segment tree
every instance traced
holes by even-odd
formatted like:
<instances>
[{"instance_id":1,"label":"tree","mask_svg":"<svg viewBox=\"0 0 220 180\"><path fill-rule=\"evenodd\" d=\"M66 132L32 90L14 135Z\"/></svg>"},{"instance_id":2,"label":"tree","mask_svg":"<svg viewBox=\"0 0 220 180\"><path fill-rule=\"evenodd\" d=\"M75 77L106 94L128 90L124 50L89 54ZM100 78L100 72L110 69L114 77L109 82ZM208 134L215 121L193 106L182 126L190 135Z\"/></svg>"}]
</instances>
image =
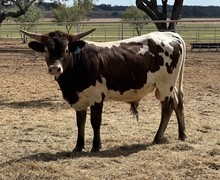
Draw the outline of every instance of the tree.
<instances>
[{"instance_id":1,"label":"tree","mask_svg":"<svg viewBox=\"0 0 220 180\"><path fill-rule=\"evenodd\" d=\"M168 0L160 0L162 1L162 5L160 9L157 3L157 0L136 0L136 6L141 10L148 14L151 19L154 20L167 20L168 16L167 10L167 6ZM170 18L172 20L178 20L180 16L183 4L183 0L174 0L174 3L172 12ZM169 30L173 31L175 27L174 21L167 24L166 22L155 22L155 24L158 30Z\"/></svg>"},{"instance_id":2,"label":"tree","mask_svg":"<svg viewBox=\"0 0 220 180\"><path fill-rule=\"evenodd\" d=\"M16 18L20 16L25 14L31 6L32 4L37 3L41 3L45 0L0 0L0 25L7 17L11 17ZM53 1L55 3L59 3L63 0L50 0Z\"/></svg>"},{"instance_id":3,"label":"tree","mask_svg":"<svg viewBox=\"0 0 220 180\"><path fill-rule=\"evenodd\" d=\"M33 27L35 25L34 23L40 19L42 19L44 16L44 12L41 8L34 5L32 5L24 15L20 16L19 17L15 19L15 22L19 23L20 25L19 29L24 29L22 30L30 31ZM23 41L24 44L25 42L26 44L27 40L26 36L22 33L21 32L21 37Z\"/></svg>"},{"instance_id":4,"label":"tree","mask_svg":"<svg viewBox=\"0 0 220 180\"><path fill-rule=\"evenodd\" d=\"M92 7L92 0L74 0L73 6L69 7L64 4L61 5L57 7L58 8L52 10L53 15L57 22L65 22L65 26L68 33L69 33L74 24L74 22L79 22L85 19L89 12L91 11Z\"/></svg>"},{"instance_id":5,"label":"tree","mask_svg":"<svg viewBox=\"0 0 220 180\"><path fill-rule=\"evenodd\" d=\"M139 37L140 34L141 36L141 31L143 28L145 24L147 24L146 22L142 22L140 21L144 21L148 19L149 18L147 14L143 12L136 7L134 6L130 6L132 7L127 8L125 12L122 15L122 19L126 21L130 22L130 23L134 28L136 31Z\"/></svg>"}]
</instances>

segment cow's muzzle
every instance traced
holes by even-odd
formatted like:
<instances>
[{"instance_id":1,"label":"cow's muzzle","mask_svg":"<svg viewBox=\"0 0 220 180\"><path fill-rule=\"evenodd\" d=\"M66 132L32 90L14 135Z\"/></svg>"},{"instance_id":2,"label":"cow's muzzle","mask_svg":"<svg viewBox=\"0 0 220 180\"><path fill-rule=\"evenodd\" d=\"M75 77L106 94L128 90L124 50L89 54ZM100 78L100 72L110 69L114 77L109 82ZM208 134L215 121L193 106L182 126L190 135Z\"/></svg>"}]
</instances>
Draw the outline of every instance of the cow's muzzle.
<instances>
[{"instance_id":1,"label":"cow's muzzle","mask_svg":"<svg viewBox=\"0 0 220 180\"><path fill-rule=\"evenodd\" d=\"M50 74L56 76L58 76L63 73L63 69L61 65L59 64L52 64L54 65L50 65L48 68L49 75Z\"/></svg>"}]
</instances>

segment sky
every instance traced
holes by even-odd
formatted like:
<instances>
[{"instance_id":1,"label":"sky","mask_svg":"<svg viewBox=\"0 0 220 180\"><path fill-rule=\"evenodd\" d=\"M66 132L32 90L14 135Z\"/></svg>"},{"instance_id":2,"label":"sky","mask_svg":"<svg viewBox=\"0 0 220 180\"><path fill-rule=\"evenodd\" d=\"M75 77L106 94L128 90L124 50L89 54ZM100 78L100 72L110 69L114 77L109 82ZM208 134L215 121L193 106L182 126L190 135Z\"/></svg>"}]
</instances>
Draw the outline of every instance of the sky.
<instances>
[{"instance_id":1,"label":"sky","mask_svg":"<svg viewBox=\"0 0 220 180\"><path fill-rule=\"evenodd\" d=\"M184 0L184 5L191 5L208 6L220 6L220 0ZM110 4L114 6L115 5L121 5L128 6L135 5L135 0L94 0L95 4L99 5L100 4ZM173 5L174 0L168 0L168 4ZM71 0L69 0L69 2L68 4L73 1ZM159 3L162 0L158 0L158 5Z\"/></svg>"}]
</instances>

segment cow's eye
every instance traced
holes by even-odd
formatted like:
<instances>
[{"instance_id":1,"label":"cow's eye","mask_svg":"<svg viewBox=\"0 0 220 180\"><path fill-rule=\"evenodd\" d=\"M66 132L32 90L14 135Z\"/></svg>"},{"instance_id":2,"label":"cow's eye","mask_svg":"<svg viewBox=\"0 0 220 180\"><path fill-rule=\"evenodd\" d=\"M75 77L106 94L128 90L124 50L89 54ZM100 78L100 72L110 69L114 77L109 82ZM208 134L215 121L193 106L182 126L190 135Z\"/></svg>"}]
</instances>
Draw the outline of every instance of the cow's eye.
<instances>
[{"instance_id":1,"label":"cow's eye","mask_svg":"<svg viewBox=\"0 0 220 180\"><path fill-rule=\"evenodd\" d=\"M69 52L68 46L66 46L65 49L65 54L68 54Z\"/></svg>"},{"instance_id":2,"label":"cow's eye","mask_svg":"<svg viewBox=\"0 0 220 180\"><path fill-rule=\"evenodd\" d=\"M44 53L47 53L48 51L48 49L46 47L44 50Z\"/></svg>"}]
</instances>

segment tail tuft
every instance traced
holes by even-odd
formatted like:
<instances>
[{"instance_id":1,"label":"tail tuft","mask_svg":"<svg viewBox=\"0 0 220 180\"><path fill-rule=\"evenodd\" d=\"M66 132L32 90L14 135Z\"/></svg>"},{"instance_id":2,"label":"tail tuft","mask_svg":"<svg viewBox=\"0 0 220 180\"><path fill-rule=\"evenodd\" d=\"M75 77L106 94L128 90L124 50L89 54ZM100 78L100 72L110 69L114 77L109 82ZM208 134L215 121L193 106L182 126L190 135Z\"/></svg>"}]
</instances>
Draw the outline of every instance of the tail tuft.
<instances>
[{"instance_id":1,"label":"tail tuft","mask_svg":"<svg viewBox=\"0 0 220 180\"><path fill-rule=\"evenodd\" d=\"M130 109L131 112L136 118L138 122L139 117L138 110L137 109L139 105L139 102L133 102L129 104L131 105Z\"/></svg>"}]
</instances>

